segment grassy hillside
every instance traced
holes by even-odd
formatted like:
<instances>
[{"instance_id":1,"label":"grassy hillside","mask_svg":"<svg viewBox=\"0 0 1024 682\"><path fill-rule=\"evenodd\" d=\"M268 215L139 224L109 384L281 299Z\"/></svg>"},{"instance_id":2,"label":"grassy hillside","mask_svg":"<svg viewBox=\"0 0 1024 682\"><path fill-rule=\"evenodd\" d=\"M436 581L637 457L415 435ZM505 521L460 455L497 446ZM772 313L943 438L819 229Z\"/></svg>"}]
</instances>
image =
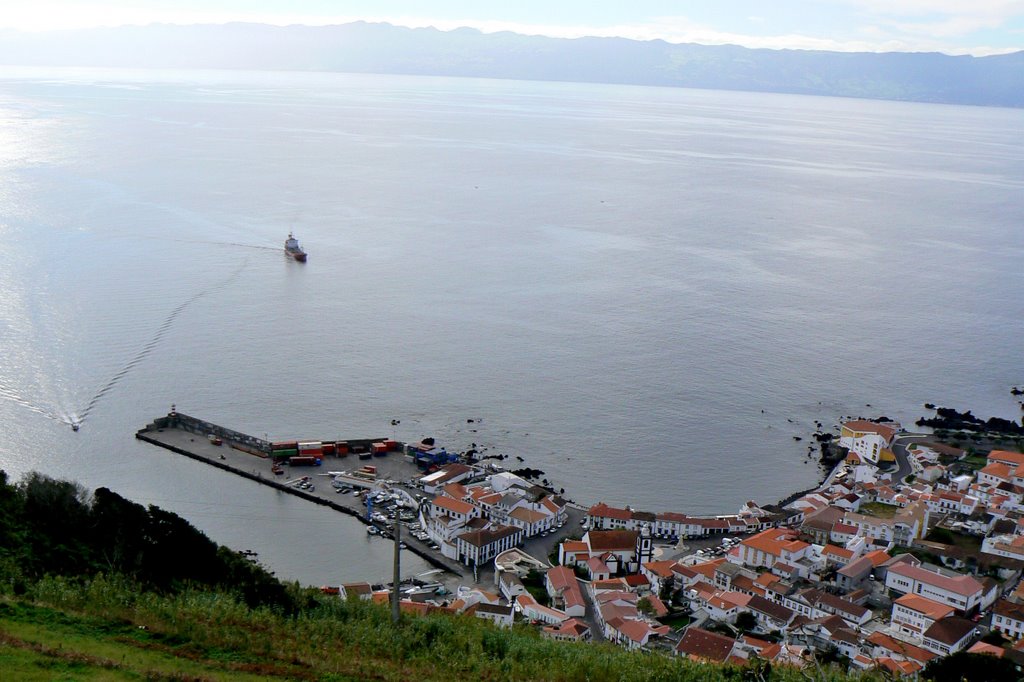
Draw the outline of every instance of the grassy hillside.
<instances>
[{"instance_id":1,"label":"grassy hillside","mask_svg":"<svg viewBox=\"0 0 1024 682\"><path fill-rule=\"evenodd\" d=\"M405 617L398 627L390 622L388 609L364 602L347 602L307 592L308 604L299 614L289 616L268 607L251 608L232 596L209 591L187 590L172 596L140 591L129 580L99 576L86 581L46 577L19 597L0 597L0 667L7 679L121 680L126 679L251 680L556 680L563 681L732 680L756 679L741 669L703 666L659 655L628 652L610 645L556 643L541 638L532 628L520 627L504 632L478 619L440 614L422 617ZM837 670L806 677L796 670L771 670L770 680L849 680Z\"/></svg>"},{"instance_id":2,"label":"grassy hillside","mask_svg":"<svg viewBox=\"0 0 1024 682\"><path fill-rule=\"evenodd\" d=\"M179 517L151 506L148 510L102 489L90 495L75 485L34 475L15 486L0 471L0 679L23 680L458 680L646 681L651 680L759 680L750 670L700 665L658 654L630 653L611 645L558 643L542 638L534 628L521 626L505 631L476 618L439 613L428 616L404 616L398 625L391 623L389 609L365 602L340 600L294 584L287 585L210 540ZM803 671L777 669L770 672L770 680L849 680L837 670Z\"/></svg>"}]
</instances>

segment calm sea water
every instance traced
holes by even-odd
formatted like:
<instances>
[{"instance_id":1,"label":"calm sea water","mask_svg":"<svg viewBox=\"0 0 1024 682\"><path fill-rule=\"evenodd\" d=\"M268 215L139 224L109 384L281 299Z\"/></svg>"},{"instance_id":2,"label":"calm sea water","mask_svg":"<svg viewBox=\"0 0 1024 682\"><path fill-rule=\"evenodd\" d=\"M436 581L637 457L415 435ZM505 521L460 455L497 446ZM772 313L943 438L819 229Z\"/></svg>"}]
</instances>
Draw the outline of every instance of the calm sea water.
<instances>
[{"instance_id":1,"label":"calm sea water","mask_svg":"<svg viewBox=\"0 0 1024 682\"><path fill-rule=\"evenodd\" d=\"M692 513L731 513L747 498L769 503L816 482L821 473L805 454L815 419L829 426L846 414L884 415L911 423L928 400L1010 418L1021 414L1008 389L1024 382L1024 111L656 88L338 74L4 70L0 84L0 464L15 477L34 469L178 511L222 543L255 550L280 575L314 584L388 575L389 545L367 540L361 526L343 517L135 441L133 432L175 403L181 411L270 438L433 435L456 450L475 444L525 460L577 500ZM280 245L292 229L311 255L305 266L286 260Z\"/></svg>"}]
</instances>

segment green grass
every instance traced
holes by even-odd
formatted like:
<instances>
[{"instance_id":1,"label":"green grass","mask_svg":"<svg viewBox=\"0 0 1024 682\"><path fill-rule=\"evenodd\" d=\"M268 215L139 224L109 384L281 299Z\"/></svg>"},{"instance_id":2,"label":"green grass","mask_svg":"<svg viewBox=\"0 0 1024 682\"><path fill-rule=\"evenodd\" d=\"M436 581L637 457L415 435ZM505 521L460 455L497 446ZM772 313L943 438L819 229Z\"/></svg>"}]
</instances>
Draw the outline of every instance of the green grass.
<instances>
[{"instance_id":1,"label":"green grass","mask_svg":"<svg viewBox=\"0 0 1024 682\"><path fill-rule=\"evenodd\" d=\"M125 580L98 577L84 582L47 578L34 585L22 597L0 597L0 678L24 680L146 680L150 679L219 681L322 680L340 682L351 680L551 680L555 682L600 681L709 680L743 679L737 668L702 666L659 653L632 653L609 644L567 644L543 639L536 630L522 625L505 631L477 619L446 614L404 618L398 626L391 624L387 608L364 602L344 602L310 592L308 606L299 615L287 616L266 608L251 609L230 595L192 590L172 597L140 592ZM808 679L795 670L780 668L772 673L773 682L787 682ZM831 682L853 679L835 668L809 679Z\"/></svg>"},{"instance_id":2,"label":"green grass","mask_svg":"<svg viewBox=\"0 0 1024 682\"><path fill-rule=\"evenodd\" d=\"M129 623L75 616L53 609L21 603L0 603L0 639L13 661L28 671L34 669L50 670L57 680L67 673L67 679L81 679L87 672L90 679L150 679L157 677L254 682L281 678L277 673L294 671L273 670L270 674L253 674L244 668L261 666L257 658L242 652L220 651L199 646L185 639L165 636Z\"/></svg>"},{"instance_id":3,"label":"green grass","mask_svg":"<svg viewBox=\"0 0 1024 682\"><path fill-rule=\"evenodd\" d=\"M859 513L880 518L893 518L900 509L899 507L878 502L872 502L860 506Z\"/></svg>"},{"instance_id":4,"label":"green grass","mask_svg":"<svg viewBox=\"0 0 1024 682\"><path fill-rule=\"evenodd\" d=\"M961 462L966 468L970 468L976 470L984 468L987 464L987 459L988 458L976 455L968 455Z\"/></svg>"}]
</instances>

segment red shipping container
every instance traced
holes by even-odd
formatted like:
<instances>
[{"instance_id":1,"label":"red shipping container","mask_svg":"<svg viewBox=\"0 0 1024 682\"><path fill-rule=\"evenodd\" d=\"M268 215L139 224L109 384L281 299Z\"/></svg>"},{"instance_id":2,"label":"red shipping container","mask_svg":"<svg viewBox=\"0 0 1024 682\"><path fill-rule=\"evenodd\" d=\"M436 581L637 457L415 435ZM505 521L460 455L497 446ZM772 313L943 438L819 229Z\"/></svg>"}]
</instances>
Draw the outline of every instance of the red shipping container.
<instances>
[{"instance_id":1,"label":"red shipping container","mask_svg":"<svg viewBox=\"0 0 1024 682\"><path fill-rule=\"evenodd\" d=\"M324 443L322 448L323 454L335 454L336 450L335 444L331 443Z\"/></svg>"}]
</instances>

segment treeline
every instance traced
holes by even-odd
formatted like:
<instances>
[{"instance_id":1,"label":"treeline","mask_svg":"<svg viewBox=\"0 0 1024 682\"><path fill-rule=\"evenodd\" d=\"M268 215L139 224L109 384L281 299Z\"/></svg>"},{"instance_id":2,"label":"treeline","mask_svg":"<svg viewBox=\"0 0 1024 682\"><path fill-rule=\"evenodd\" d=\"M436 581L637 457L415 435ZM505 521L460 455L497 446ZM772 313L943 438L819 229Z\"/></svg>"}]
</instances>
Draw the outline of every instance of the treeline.
<instances>
[{"instance_id":1,"label":"treeline","mask_svg":"<svg viewBox=\"0 0 1024 682\"><path fill-rule=\"evenodd\" d=\"M80 485L33 473L17 484L9 482L7 473L0 469L0 579L7 591L17 594L45 576L90 577L98 573L122 575L134 581L140 589L172 594L190 586L210 588L234 594L251 607L267 606L293 613L302 606L295 594L264 569L223 546L219 546L179 516L154 506L144 507L102 487L90 494Z\"/></svg>"}]
</instances>

